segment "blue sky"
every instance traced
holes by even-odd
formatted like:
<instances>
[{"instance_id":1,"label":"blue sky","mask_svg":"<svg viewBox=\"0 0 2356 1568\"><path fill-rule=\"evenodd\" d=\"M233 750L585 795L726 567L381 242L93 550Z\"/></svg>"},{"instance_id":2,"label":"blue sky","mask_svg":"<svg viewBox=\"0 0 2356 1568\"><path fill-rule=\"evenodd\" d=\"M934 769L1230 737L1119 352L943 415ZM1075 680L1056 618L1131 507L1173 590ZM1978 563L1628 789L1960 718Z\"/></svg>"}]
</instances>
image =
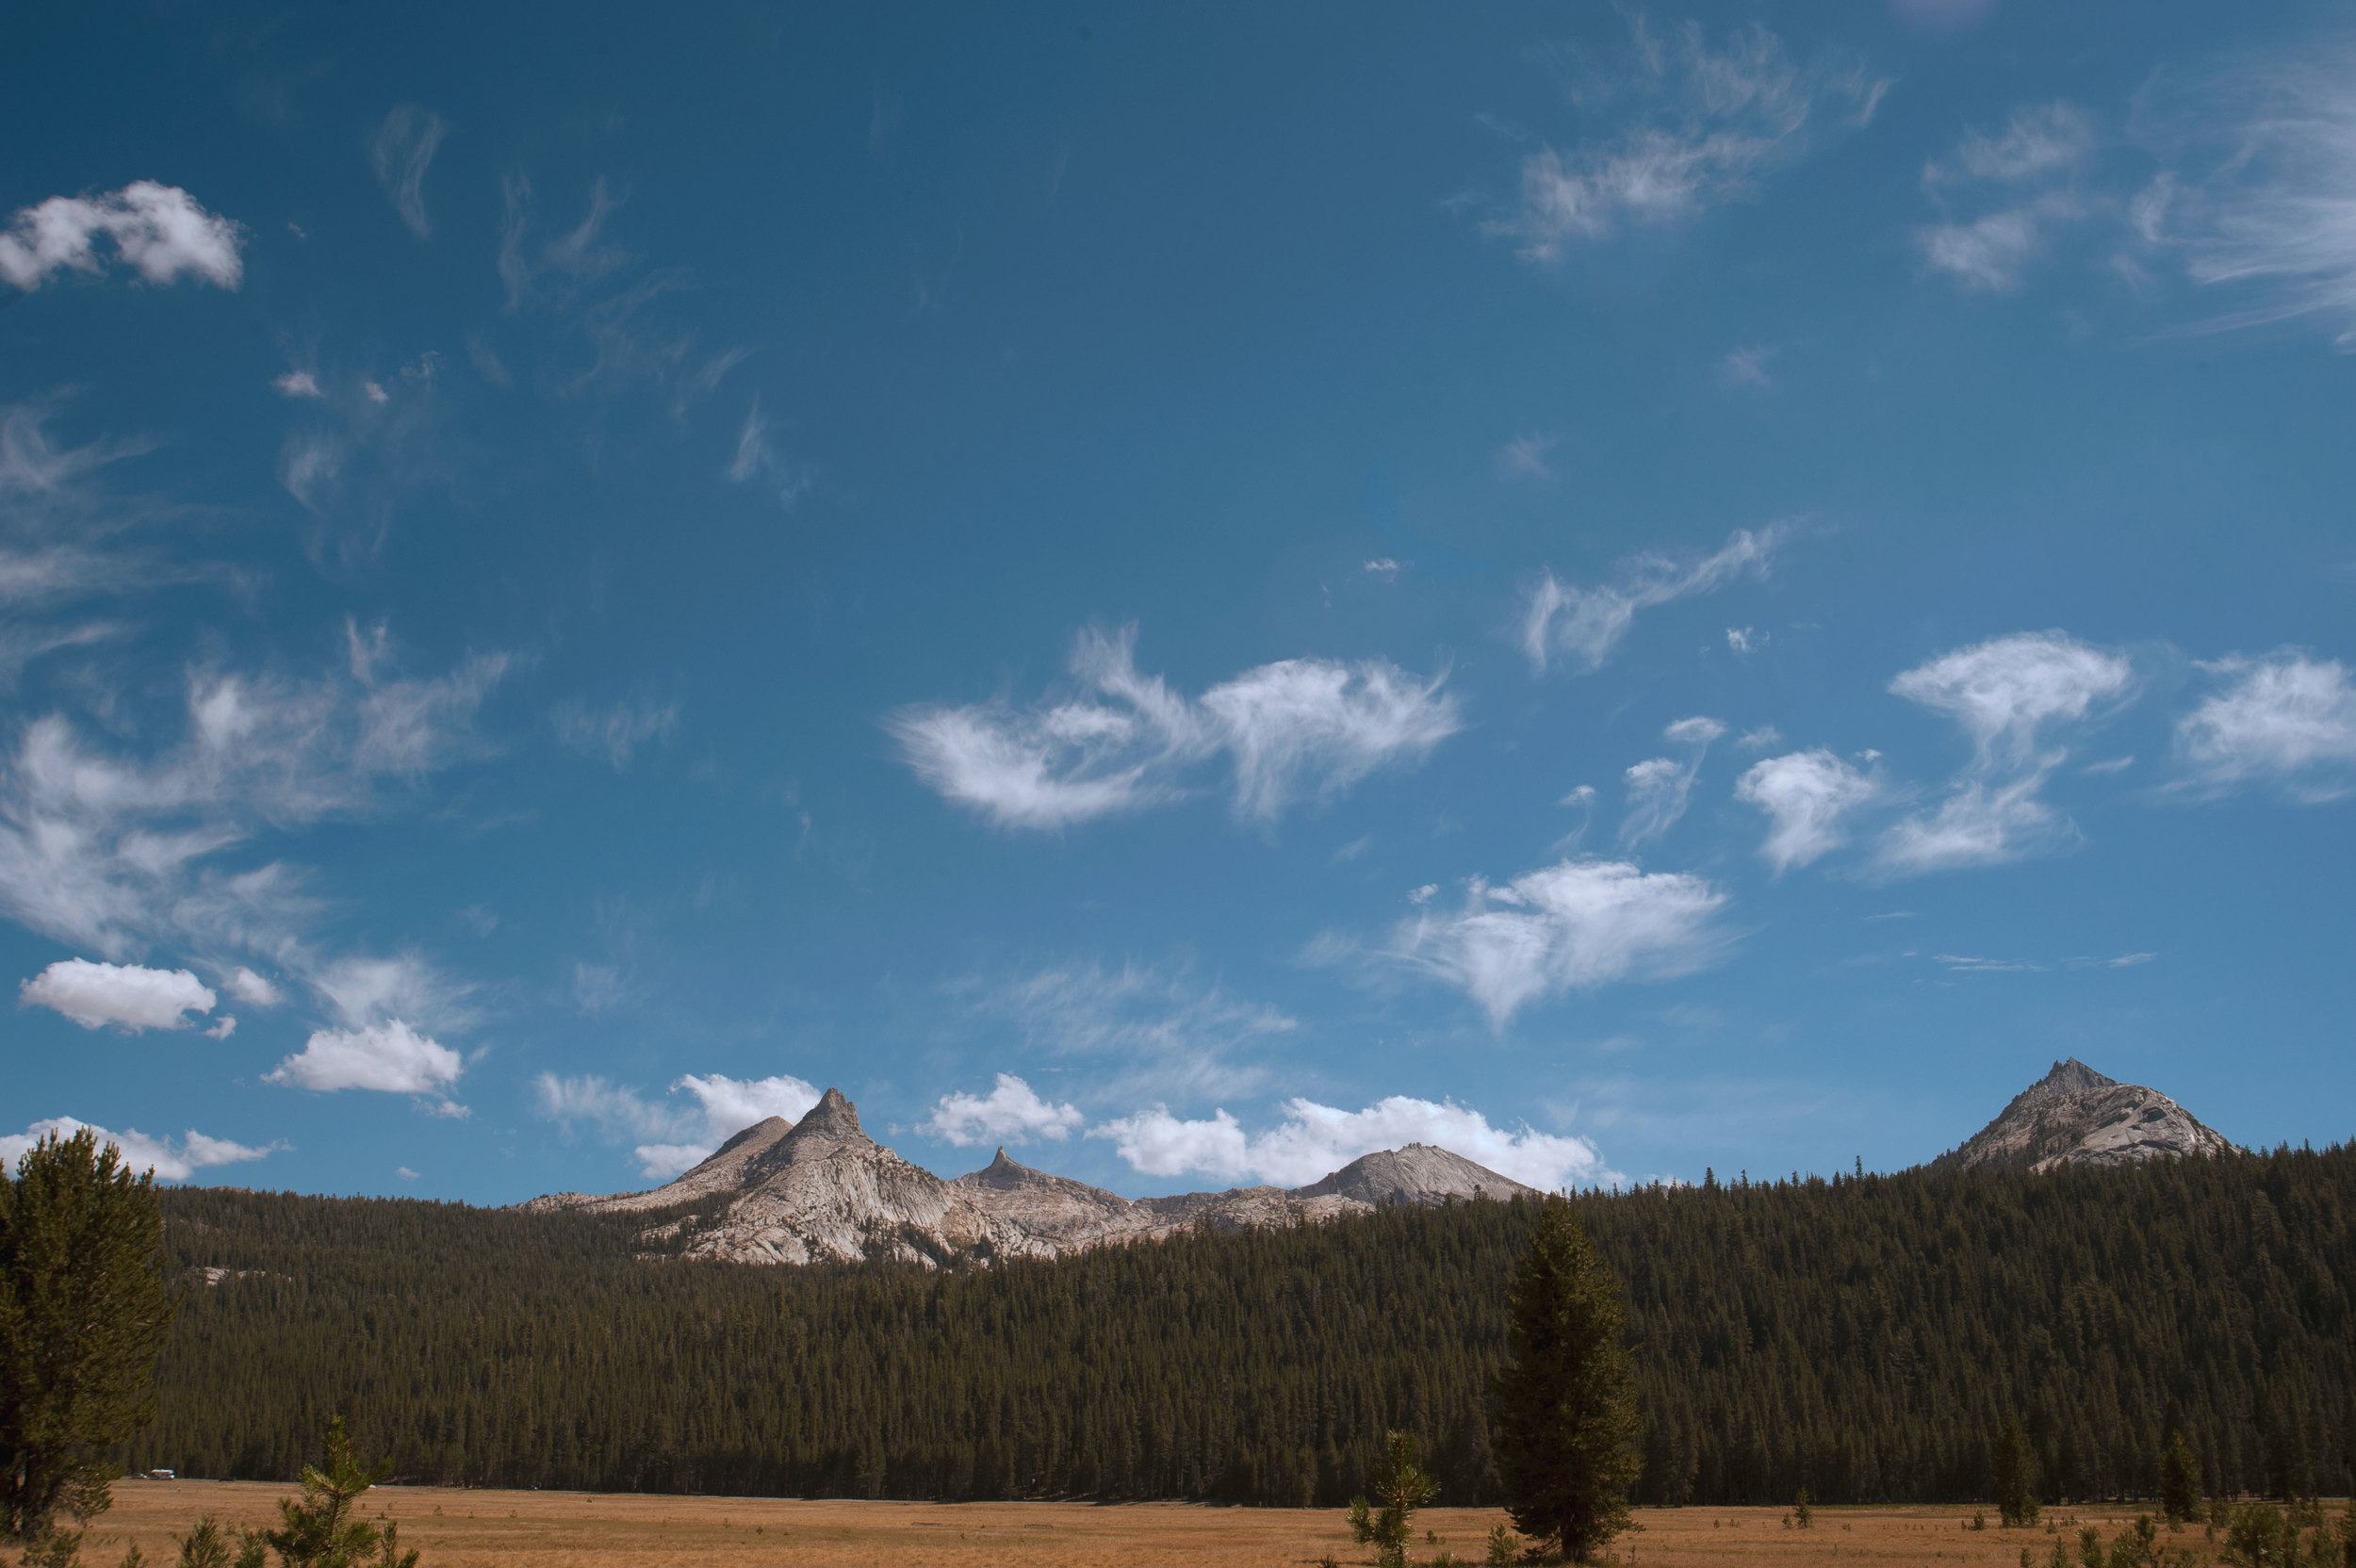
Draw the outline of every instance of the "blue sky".
<instances>
[{"instance_id":1,"label":"blue sky","mask_svg":"<svg viewBox=\"0 0 2356 1568\"><path fill-rule=\"evenodd\" d=\"M1370 1148L1437 1141L1540 1184L1910 1165L1959 1141L2059 1055L2168 1090L2239 1142L2346 1138L2356 831L2356 35L2333 8L2080 8L1905 0L1833 7L1025 9L674 8L22 11L0 73L0 972L14 982L0 1150L64 1117L103 1127L170 1179L497 1200L649 1185L744 1122L843 1086L876 1134L943 1174L1017 1157L1131 1194L1313 1177Z\"/></svg>"}]
</instances>

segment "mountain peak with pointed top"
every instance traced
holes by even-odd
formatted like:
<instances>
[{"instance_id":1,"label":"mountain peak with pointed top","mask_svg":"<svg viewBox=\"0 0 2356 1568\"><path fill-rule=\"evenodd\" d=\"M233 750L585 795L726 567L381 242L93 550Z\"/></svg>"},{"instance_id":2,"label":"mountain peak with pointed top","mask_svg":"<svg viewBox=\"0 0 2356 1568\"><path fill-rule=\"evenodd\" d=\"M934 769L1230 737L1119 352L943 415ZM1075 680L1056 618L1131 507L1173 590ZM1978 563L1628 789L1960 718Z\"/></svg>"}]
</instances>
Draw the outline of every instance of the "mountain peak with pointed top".
<instances>
[{"instance_id":1,"label":"mountain peak with pointed top","mask_svg":"<svg viewBox=\"0 0 2356 1568\"><path fill-rule=\"evenodd\" d=\"M2112 1079L2072 1057L2055 1062L2048 1074L2013 1098L1995 1119L1965 1143L1929 1162L1933 1171L1981 1168L2047 1170L2060 1165L2115 1166L2156 1159L2216 1155L2231 1152L2234 1146L2168 1096L2151 1088Z\"/></svg>"}]
</instances>

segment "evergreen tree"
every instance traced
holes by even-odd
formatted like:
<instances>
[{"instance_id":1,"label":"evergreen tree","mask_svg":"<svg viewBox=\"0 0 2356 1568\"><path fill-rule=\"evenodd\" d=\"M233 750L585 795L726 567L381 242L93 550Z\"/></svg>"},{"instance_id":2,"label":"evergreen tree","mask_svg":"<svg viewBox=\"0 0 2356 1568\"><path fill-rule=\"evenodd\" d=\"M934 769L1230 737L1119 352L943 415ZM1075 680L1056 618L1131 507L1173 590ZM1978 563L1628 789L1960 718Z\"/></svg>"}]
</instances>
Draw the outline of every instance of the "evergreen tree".
<instances>
[{"instance_id":1,"label":"evergreen tree","mask_svg":"<svg viewBox=\"0 0 2356 1568\"><path fill-rule=\"evenodd\" d=\"M1370 1481L1369 1489L1380 1511L1374 1511L1364 1495L1352 1499L1350 1513L1353 1534L1359 1544L1375 1544L1381 1568L1403 1568L1414 1511L1431 1500L1439 1484L1419 1466L1416 1441L1412 1433L1395 1429L1386 1434L1384 1460Z\"/></svg>"},{"instance_id":2,"label":"evergreen tree","mask_svg":"<svg viewBox=\"0 0 2356 1568\"><path fill-rule=\"evenodd\" d=\"M1622 1343L1624 1318L1617 1282L1566 1202L1551 1198L1542 1207L1534 1234L1513 1277L1508 1302L1508 1347L1512 1361L1492 1385L1498 1411L1493 1443L1509 1514L1523 1535L1554 1544L1575 1561L1583 1562L1628 1524L1628 1492L1642 1466L1631 1357Z\"/></svg>"},{"instance_id":3,"label":"evergreen tree","mask_svg":"<svg viewBox=\"0 0 2356 1568\"><path fill-rule=\"evenodd\" d=\"M2036 1494L2035 1461L2018 1416L2007 1411L1989 1446L1989 1462L1999 1511L2005 1527L2034 1526L2040 1511Z\"/></svg>"},{"instance_id":4,"label":"evergreen tree","mask_svg":"<svg viewBox=\"0 0 2356 1568\"><path fill-rule=\"evenodd\" d=\"M151 1172L133 1177L117 1150L84 1128L68 1139L50 1133L21 1157L13 1179L0 1169L0 1535L29 1540L47 1534L60 1511L87 1520L106 1509L115 1470L107 1450L130 1439L155 1417L154 1374L176 1309L158 1274L162 1226Z\"/></svg>"},{"instance_id":5,"label":"evergreen tree","mask_svg":"<svg viewBox=\"0 0 2356 1568\"><path fill-rule=\"evenodd\" d=\"M2201 1511L2201 1476L2198 1462L2181 1431L2171 1430L2162 1453L2160 1476L2160 1501L2170 1525L2180 1525L2195 1518Z\"/></svg>"},{"instance_id":6,"label":"evergreen tree","mask_svg":"<svg viewBox=\"0 0 2356 1568\"><path fill-rule=\"evenodd\" d=\"M331 1421L326 1439L326 1468L304 1466L301 1478L303 1499L281 1499L282 1528L263 1533L261 1539L278 1553L284 1568L354 1568L373 1558L384 1568L416 1568L417 1552L400 1553L396 1525L354 1518L352 1511L358 1498L390 1473L389 1461L369 1468L360 1463L339 1415Z\"/></svg>"}]
</instances>

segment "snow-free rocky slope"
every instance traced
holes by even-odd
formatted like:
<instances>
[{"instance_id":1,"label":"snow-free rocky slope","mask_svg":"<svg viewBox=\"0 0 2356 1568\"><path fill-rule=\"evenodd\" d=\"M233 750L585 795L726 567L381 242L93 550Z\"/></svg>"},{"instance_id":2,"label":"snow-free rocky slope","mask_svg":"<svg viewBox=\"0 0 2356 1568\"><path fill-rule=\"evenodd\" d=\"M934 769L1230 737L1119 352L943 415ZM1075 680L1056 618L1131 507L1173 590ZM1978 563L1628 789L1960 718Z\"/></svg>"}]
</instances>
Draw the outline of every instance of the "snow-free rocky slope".
<instances>
[{"instance_id":1,"label":"snow-free rocky slope","mask_svg":"<svg viewBox=\"0 0 2356 1568\"><path fill-rule=\"evenodd\" d=\"M646 1211L695 1203L696 1212L661 1227L665 1235L684 1235L686 1255L728 1261L785 1264L888 1258L936 1266L964 1257L1053 1257L1208 1224L1224 1229L1286 1224L1370 1212L1387 1204L1431 1205L1460 1200L1536 1196L1535 1190L1444 1150L1417 1144L1368 1154L1308 1186L1289 1190L1265 1186L1136 1200L1019 1165L1001 1150L988 1168L944 1182L865 1135L851 1101L833 1088L796 1124L774 1117L738 1133L704 1162L660 1189L603 1197L564 1192L530 1200L526 1210Z\"/></svg>"},{"instance_id":2,"label":"snow-free rocky slope","mask_svg":"<svg viewBox=\"0 0 2356 1568\"><path fill-rule=\"evenodd\" d=\"M1994 1120L1960 1146L1931 1162L1934 1171L1988 1168L2045 1171L2058 1165L2113 1166L2158 1159L2217 1155L2233 1152L2234 1146L2168 1096L2146 1086L2118 1083L2072 1058L2055 1063L2049 1074L2015 1098Z\"/></svg>"}]
</instances>

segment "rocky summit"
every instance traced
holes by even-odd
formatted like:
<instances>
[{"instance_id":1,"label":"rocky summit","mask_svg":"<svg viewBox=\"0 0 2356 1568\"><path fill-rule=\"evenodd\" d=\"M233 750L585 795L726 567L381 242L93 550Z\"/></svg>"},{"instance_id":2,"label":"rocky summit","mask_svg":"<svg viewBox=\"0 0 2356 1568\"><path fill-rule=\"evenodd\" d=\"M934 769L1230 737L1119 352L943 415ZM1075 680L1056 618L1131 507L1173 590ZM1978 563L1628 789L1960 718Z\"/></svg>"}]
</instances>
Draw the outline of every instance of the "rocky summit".
<instances>
[{"instance_id":1,"label":"rocky summit","mask_svg":"<svg viewBox=\"0 0 2356 1568\"><path fill-rule=\"evenodd\" d=\"M938 1267L969 1258L1053 1257L1207 1225L1229 1230L1321 1220L1392 1206L1537 1195L1535 1190L1447 1151L1418 1144L1366 1155L1309 1186L1292 1189L1265 1186L1135 1200L1023 1167L1000 1149L990 1166L949 1181L936 1177L867 1136L850 1100L832 1087L797 1124L774 1117L737 1133L702 1163L661 1188L620 1195L550 1194L522 1205L529 1211L649 1212L694 1204L696 1210L649 1230L648 1239L682 1240L686 1256L748 1263L783 1264L888 1259Z\"/></svg>"},{"instance_id":2,"label":"rocky summit","mask_svg":"<svg viewBox=\"0 0 2356 1568\"><path fill-rule=\"evenodd\" d=\"M2168 1096L2151 1088L2114 1081L2072 1058L2055 1063L2048 1075L2013 1099L1997 1118L1962 1145L1931 1162L1932 1170L1987 1168L2044 1171L2060 1165L2114 1166L2155 1159L2231 1153L2234 1146Z\"/></svg>"}]
</instances>

